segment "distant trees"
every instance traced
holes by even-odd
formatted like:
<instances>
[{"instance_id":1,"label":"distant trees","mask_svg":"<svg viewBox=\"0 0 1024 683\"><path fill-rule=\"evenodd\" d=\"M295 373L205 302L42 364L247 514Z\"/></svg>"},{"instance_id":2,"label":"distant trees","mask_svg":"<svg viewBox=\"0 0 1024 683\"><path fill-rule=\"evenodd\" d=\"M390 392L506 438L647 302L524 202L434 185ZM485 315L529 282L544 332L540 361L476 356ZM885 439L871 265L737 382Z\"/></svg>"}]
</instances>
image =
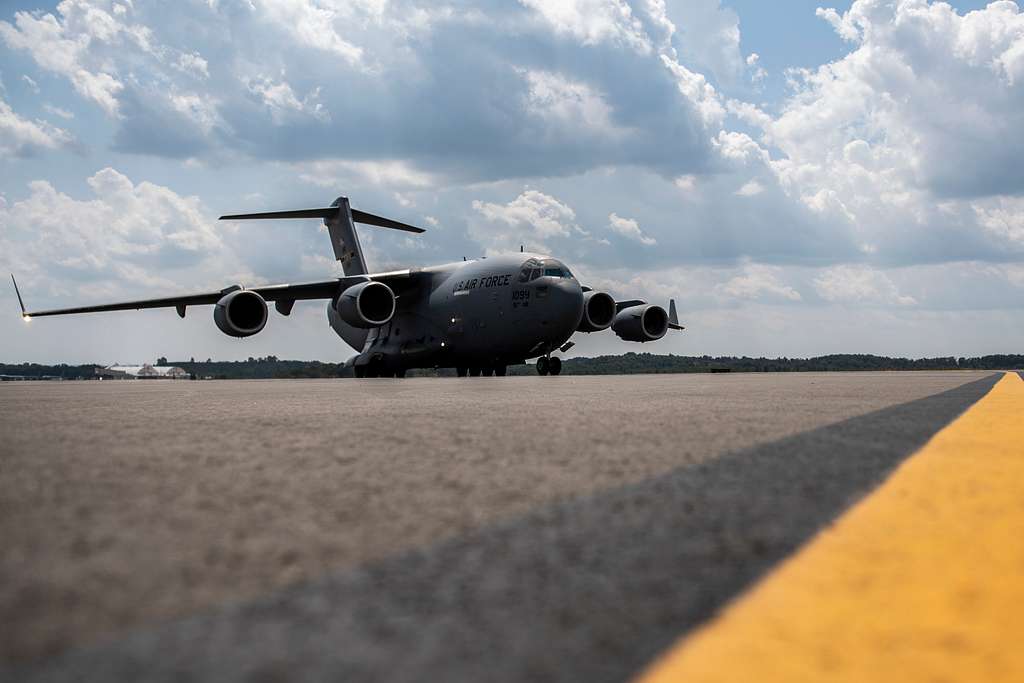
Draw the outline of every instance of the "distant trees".
<instances>
[{"instance_id":1,"label":"distant trees","mask_svg":"<svg viewBox=\"0 0 1024 683\"><path fill-rule=\"evenodd\" d=\"M994 355L971 358L942 357L917 359L893 358L862 354L838 354L806 359L794 358L767 358L658 355L632 352L621 355L566 359L563 363L563 374L611 374L737 372L769 372L899 370L944 370L967 369L981 370L1024 369L1024 355ZM167 357L159 357L157 365L181 367L195 376L231 379L280 378L314 378L351 376L351 368L346 369L343 364L314 361L281 360L272 355L264 358L250 358L246 361L196 362L194 357L187 362L168 361ZM24 363L15 365L0 364L0 374L28 377L94 378L97 365L44 365ZM442 369L412 371L410 375L448 375L454 372ZM509 367L510 374L534 374L533 366L521 365Z\"/></svg>"}]
</instances>

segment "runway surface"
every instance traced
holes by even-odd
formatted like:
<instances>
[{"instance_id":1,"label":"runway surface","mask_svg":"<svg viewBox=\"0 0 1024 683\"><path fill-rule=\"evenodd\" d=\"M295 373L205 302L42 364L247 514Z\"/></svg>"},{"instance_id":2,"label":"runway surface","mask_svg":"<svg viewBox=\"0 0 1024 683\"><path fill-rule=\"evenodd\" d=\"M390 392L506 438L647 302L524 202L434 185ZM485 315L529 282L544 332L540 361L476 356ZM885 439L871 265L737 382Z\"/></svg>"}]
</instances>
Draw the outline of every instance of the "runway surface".
<instances>
[{"instance_id":1,"label":"runway surface","mask_svg":"<svg viewBox=\"0 0 1024 683\"><path fill-rule=\"evenodd\" d=\"M302 381L17 383L0 384L0 615L0 671L24 680L109 679L170 680L626 680L878 485L892 469L988 392L1001 374L944 372Z\"/></svg>"}]
</instances>

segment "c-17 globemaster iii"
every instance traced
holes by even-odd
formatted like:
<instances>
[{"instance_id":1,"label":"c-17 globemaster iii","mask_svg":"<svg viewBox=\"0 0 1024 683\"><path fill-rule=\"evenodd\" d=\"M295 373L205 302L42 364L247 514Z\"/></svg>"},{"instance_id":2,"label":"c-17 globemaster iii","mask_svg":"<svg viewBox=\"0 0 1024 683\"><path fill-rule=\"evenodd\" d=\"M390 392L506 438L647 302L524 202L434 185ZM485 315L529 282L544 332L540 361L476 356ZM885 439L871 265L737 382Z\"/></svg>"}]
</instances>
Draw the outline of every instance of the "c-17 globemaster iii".
<instances>
[{"instance_id":1,"label":"c-17 globemaster iii","mask_svg":"<svg viewBox=\"0 0 1024 683\"><path fill-rule=\"evenodd\" d=\"M342 265L344 276L300 284L282 284L245 288L237 284L215 292L53 310L27 311L18 293L24 319L67 314L172 307L184 318L188 306L214 305L214 322L223 333L243 338L260 332L268 322L268 301L284 316L289 315L296 300L328 300L327 317L331 328L359 354L348 361L357 377L403 376L411 368L457 368L458 375L505 375L507 367L537 357L536 370L542 375L558 375L562 362L551 353L570 349L574 332L595 332L610 328L624 341L645 342L661 339L669 329L680 330L673 300L668 309L639 300L616 301L610 294L582 286L562 262L549 256L520 252L440 265L377 273L368 272L354 224L358 223L422 234L423 229L351 208L348 199L342 196L326 208L221 216L225 220L322 218L327 227L336 258Z\"/></svg>"}]
</instances>

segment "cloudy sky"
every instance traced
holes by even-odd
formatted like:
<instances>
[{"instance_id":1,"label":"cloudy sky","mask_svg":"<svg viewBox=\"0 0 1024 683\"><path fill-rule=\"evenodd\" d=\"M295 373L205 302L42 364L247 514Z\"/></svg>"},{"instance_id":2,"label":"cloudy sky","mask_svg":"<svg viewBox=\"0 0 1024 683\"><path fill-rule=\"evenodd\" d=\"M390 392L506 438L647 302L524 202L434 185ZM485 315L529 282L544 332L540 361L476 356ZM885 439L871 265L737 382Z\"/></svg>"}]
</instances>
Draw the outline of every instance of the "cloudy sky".
<instances>
[{"instance_id":1,"label":"cloudy sky","mask_svg":"<svg viewBox=\"0 0 1024 683\"><path fill-rule=\"evenodd\" d=\"M676 299L687 331L641 349L660 353L801 356L840 352L922 356L1024 352L1024 12L1012 1L857 0L827 4L805 0L538 0L435 3L379 0L67 0L18 0L0 5L0 269L15 272L30 308L56 307L260 283L314 279L337 272L327 237L313 220L234 225L216 222L221 213L324 205L343 193L356 207L429 228L421 237L364 228L361 234L373 269L450 261L525 246L565 259L584 282L621 298ZM263 334L234 340L216 331L209 309L192 309L184 322L169 310L20 321L12 289L0 286L0 361L138 362L163 356L230 359L264 355L340 361L353 353L328 329L323 302L300 304L288 319L273 314ZM606 333L580 338L581 354L641 350Z\"/></svg>"}]
</instances>

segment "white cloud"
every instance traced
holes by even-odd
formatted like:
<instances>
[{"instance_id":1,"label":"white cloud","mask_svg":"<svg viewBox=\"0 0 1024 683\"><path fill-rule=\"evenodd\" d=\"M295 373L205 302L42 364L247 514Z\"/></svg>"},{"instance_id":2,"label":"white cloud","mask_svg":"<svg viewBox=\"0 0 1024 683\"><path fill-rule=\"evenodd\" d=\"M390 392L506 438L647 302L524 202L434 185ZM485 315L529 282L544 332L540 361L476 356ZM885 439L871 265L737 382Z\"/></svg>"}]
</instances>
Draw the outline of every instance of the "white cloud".
<instances>
[{"instance_id":1,"label":"white cloud","mask_svg":"<svg viewBox=\"0 0 1024 683\"><path fill-rule=\"evenodd\" d=\"M301 163L301 180L320 186L335 189L351 185L353 181L395 189L416 190L432 187L441 181L435 175L418 169L408 161L380 159L372 161L327 160Z\"/></svg>"},{"instance_id":2,"label":"white cloud","mask_svg":"<svg viewBox=\"0 0 1024 683\"><path fill-rule=\"evenodd\" d=\"M534 10L556 32L570 35L586 46L607 42L628 47L642 53L649 53L652 48L651 42L629 4L620 0L562 0L555 2L544 0L521 0L522 4Z\"/></svg>"},{"instance_id":3,"label":"white cloud","mask_svg":"<svg viewBox=\"0 0 1024 683\"><path fill-rule=\"evenodd\" d=\"M305 115L321 121L330 121L330 114L322 104L317 101L320 95L320 88L315 88L300 101L289 84L283 80L278 81L266 76L261 76L247 81L246 85L250 92L258 96L269 111L275 124L280 125L292 119L297 115Z\"/></svg>"},{"instance_id":4,"label":"white cloud","mask_svg":"<svg viewBox=\"0 0 1024 683\"><path fill-rule=\"evenodd\" d=\"M101 281L131 283L143 286L168 285L167 273L174 269L198 264L221 247L221 240L197 198L180 196L168 188L148 182L135 183L114 169L106 167L87 179L87 183L93 193L94 199L77 200L57 190L48 181L40 180L29 183L30 193L25 199L0 207L0 233L10 250L9 258L23 270L27 267L47 271L53 284L59 286L75 282Z\"/></svg>"},{"instance_id":5,"label":"white cloud","mask_svg":"<svg viewBox=\"0 0 1024 683\"><path fill-rule=\"evenodd\" d=\"M721 6L720 0L688 0L684 2L672 2L667 5L667 13L676 28L675 46L684 60L702 70L708 71L721 83L735 82L744 72L745 62L740 49L741 37L739 17L732 9Z\"/></svg>"},{"instance_id":6,"label":"white cloud","mask_svg":"<svg viewBox=\"0 0 1024 683\"><path fill-rule=\"evenodd\" d=\"M125 85L101 65L90 65L90 47L93 42L110 43L124 26L101 9L84 0L70 0L59 5L60 20L52 14L15 13L15 25L0 21L0 37L12 49L27 51L40 67L68 78L78 93L100 105L108 114L116 115L118 111L117 95Z\"/></svg>"},{"instance_id":7,"label":"white cloud","mask_svg":"<svg viewBox=\"0 0 1024 683\"><path fill-rule=\"evenodd\" d=\"M38 94L40 93L40 89L36 81L27 75L22 75L22 80L26 83L33 93Z\"/></svg>"},{"instance_id":8,"label":"white cloud","mask_svg":"<svg viewBox=\"0 0 1024 683\"><path fill-rule=\"evenodd\" d=\"M19 116L6 101L0 98L0 152L5 156L29 156L41 150L53 150L65 147L73 143L73 137L69 132L42 120L29 120Z\"/></svg>"},{"instance_id":9,"label":"white cloud","mask_svg":"<svg viewBox=\"0 0 1024 683\"><path fill-rule=\"evenodd\" d=\"M572 208L553 197L537 190L527 189L506 205L476 200L472 202L472 208L492 225L479 225L471 221L470 236L487 249L489 253L515 250L520 245L525 245L534 250L548 248L547 243L551 239L568 237L574 231L580 230L575 222L576 214ZM501 229L495 229L494 224L500 225Z\"/></svg>"},{"instance_id":10,"label":"white cloud","mask_svg":"<svg viewBox=\"0 0 1024 683\"><path fill-rule=\"evenodd\" d=\"M743 267L743 273L736 276L716 288L720 292L732 298L753 300L767 298L778 298L790 301L802 301L802 296L798 291L780 280L782 268L755 264L748 264Z\"/></svg>"},{"instance_id":11,"label":"white cloud","mask_svg":"<svg viewBox=\"0 0 1024 683\"><path fill-rule=\"evenodd\" d=\"M568 236L575 219L575 213L570 207L551 196L535 190L526 190L515 199L505 205L475 201L472 205L474 209L490 221L503 223L511 227L525 225L531 227L538 236L542 237Z\"/></svg>"},{"instance_id":12,"label":"white cloud","mask_svg":"<svg viewBox=\"0 0 1024 683\"><path fill-rule=\"evenodd\" d=\"M856 304L895 304L904 306L917 304L916 300L910 296L902 295L893 281L882 271L865 266L843 265L826 269L814 279L814 286L819 296L830 302Z\"/></svg>"},{"instance_id":13,"label":"white cloud","mask_svg":"<svg viewBox=\"0 0 1024 683\"><path fill-rule=\"evenodd\" d=\"M298 45L312 47L339 56L351 65L361 64L363 49L343 37L336 28L336 24L340 27L348 26L344 3L338 3L331 6L312 0L263 0L259 6L265 21L284 28L291 32ZM346 37L352 34L343 30Z\"/></svg>"},{"instance_id":14,"label":"white cloud","mask_svg":"<svg viewBox=\"0 0 1024 683\"><path fill-rule=\"evenodd\" d=\"M174 66L181 71L197 78L205 79L209 78L208 62L198 53L187 53L183 52L179 56L177 61Z\"/></svg>"},{"instance_id":15,"label":"white cloud","mask_svg":"<svg viewBox=\"0 0 1024 683\"><path fill-rule=\"evenodd\" d=\"M559 74L545 71L523 70L528 86L526 111L556 124L551 134L564 134L567 129L574 129L578 132L580 127L597 135L620 136L625 133L612 122L612 111L602 95L585 83L570 80Z\"/></svg>"},{"instance_id":16,"label":"white cloud","mask_svg":"<svg viewBox=\"0 0 1024 683\"><path fill-rule=\"evenodd\" d=\"M621 235L645 245L650 246L657 244L655 239L647 235L641 230L638 222L634 219L622 218L613 212L609 216L609 228L613 231Z\"/></svg>"},{"instance_id":17,"label":"white cloud","mask_svg":"<svg viewBox=\"0 0 1024 683\"><path fill-rule=\"evenodd\" d=\"M76 118L73 112L67 110L47 103L43 105L43 109L49 113L64 119L69 120Z\"/></svg>"},{"instance_id":18,"label":"white cloud","mask_svg":"<svg viewBox=\"0 0 1024 683\"><path fill-rule=\"evenodd\" d=\"M1024 197L1002 197L982 202L975 202L972 206L980 224L991 233L1009 242L1024 245Z\"/></svg>"},{"instance_id":19,"label":"white cloud","mask_svg":"<svg viewBox=\"0 0 1024 683\"><path fill-rule=\"evenodd\" d=\"M736 195L744 197L753 197L759 195L764 191L764 187L756 180L751 180L739 188L735 193Z\"/></svg>"}]
</instances>

